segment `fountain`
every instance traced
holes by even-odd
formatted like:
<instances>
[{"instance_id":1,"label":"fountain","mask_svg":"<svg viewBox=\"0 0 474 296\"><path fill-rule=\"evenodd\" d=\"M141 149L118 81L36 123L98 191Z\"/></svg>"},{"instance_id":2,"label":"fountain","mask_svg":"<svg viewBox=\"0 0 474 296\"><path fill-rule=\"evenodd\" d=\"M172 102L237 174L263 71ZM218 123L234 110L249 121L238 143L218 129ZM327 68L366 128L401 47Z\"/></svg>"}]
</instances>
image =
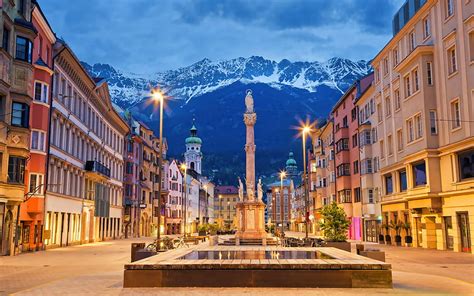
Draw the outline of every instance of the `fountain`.
<instances>
[{"instance_id":1,"label":"fountain","mask_svg":"<svg viewBox=\"0 0 474 296\"><path fill-rule=\"evenodd\" d=\"M256 114L254 110L252 92L248 90L245 98L246 108L244 119L247 129L245 150L246 154L246 193L239 178L239 195L240 201L237 205L238 227L235 237L230 244L215 246L204 244L169 251L126 265L124 272L124 287L319 287L358 288L392 288L391 265L331 247L316 248L302 247L296 248L271 245L264 228L264 205L262 201L262 190L260 181L255 196L255 157L254 126L256 122Z\"/></svg>"}]
</instances>

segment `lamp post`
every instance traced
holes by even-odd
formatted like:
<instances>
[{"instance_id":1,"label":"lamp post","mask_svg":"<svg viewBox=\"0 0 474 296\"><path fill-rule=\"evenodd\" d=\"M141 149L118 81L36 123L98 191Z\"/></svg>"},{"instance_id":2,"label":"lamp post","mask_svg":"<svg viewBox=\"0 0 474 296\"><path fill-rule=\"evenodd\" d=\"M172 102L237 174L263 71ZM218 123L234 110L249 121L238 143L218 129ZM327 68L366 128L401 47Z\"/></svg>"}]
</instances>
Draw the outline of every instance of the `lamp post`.
<instances>
[{"instance_id":1,"label":"lamp post","mask_svg":"<svg viewBox=\"0 0 474 296\"><path fill-rule=\"evenodd\" d=\"M273 198L273 203L274 221L275 227L274 232L276 235L276 231L278 226L278 222L276 218L277 218L277 209L276 205L277 197L276 199L277 194L279 195L280 190L279 188L275 188L275 196Z\"/></svg>"},{"instance_id":2,"label":"lamp post","mask_svg":"<svg viewBox=\"0 0 474 296\"><path fill-rule=\"evenodd\" d=\"M283 181L286 176L286 172L285 171L281 171L280 174L280 197L281 201L280 202L283 206L283 216L281 216L281 235L283 238L284 230L283 226L284 216L284 212L285 214L284 207L285 205L284 200L284 196Z\"/></svg>"},{"instance_id":3,"label":"lamp post","mask_svg":"<svg viewBox=\"0 0 474 296\"><path fill-rule=\"evenodd\" d=\"M228 201L227 204L228 208L228 212L229 224L229 229L230 227L230 223L231 225L230 221L231 223L230 214L230 201Z\"/></svg>"},{"instance_id":4,"label":"lamp post","mask_svg":"<svg viewBox=\"0 0 474 296\"><path fill-rule=\"evenodd\" d=\"M307 178L306 157L306 136L310 131L311 130L309 126L305 125L302 130L302 137L303 159L303 170L304 200L304 206L305 214L304 212L305 222L305 237L307 240L308 236L308 223L309 207L308 209L309 204L307 190Z\"/></svg>"},{"instance_id":5,"label":"lamp post","mask_svg":"<svg viewBox=\"0 0 474 296\"><path fill-rule=\"evenodd\" d=\"M187 171L187 167L185 163L182 163L180 167L183 172L182 189L182 204L181 202L182 210L182 215L183 231L183 235L186 236L186 228L187 208L186 195Z\"/></svg>"},{"instance_id":6,"label":"lamp post","mask_svg":"<svg viewBox=\"0 0 474 296\"><path fill-rule=\"evenodd\" d=\"M158 167L159 178L158 183L158 210L157 217L158 221L157 226L157 250L159 250L161 243L160 244L161 236L161 201L162 179L162 168L163 146L163 114L164 96L160 90L152 90L152 98L159 103L160 107L159 133L159 144Z\"/></svg>"},{"instance_id":7,"label":"lamp post","mask_svg":"<svg viewBox=\"0 0 474 296\"><path fill-rule=\"evenodd\" d=\"M207 184L203 185L203 186L205 193L205 208L204 213L205 211L204 219L202 220L205 220L207 216L206 213L207 215L208 207L208 203L207 188Z\"/></svg>"}]
</instances>

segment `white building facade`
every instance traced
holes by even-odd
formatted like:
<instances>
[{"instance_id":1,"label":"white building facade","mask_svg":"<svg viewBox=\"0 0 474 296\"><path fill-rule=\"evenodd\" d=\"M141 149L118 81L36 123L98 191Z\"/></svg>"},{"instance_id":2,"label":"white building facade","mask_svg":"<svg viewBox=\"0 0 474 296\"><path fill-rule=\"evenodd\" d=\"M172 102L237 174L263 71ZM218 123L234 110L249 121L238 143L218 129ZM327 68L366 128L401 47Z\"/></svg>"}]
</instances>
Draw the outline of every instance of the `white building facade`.
<instances>
[{"instance_id":1,"label":"white building facade","mask_svg":"<svg viewBox=\"0 0 474 296\"><path fill-rule=\"evenodd\" d=\"M91 78L68 46L61 41L55 45L55 60L50 135L50 141L45 212L45 243L47 248L60 247L110 239L120 238L122 234L123 163L124 137L128 130L127 125L113 109L109 95L108 87L105 81Z\"/></svg>"}]
</instances>

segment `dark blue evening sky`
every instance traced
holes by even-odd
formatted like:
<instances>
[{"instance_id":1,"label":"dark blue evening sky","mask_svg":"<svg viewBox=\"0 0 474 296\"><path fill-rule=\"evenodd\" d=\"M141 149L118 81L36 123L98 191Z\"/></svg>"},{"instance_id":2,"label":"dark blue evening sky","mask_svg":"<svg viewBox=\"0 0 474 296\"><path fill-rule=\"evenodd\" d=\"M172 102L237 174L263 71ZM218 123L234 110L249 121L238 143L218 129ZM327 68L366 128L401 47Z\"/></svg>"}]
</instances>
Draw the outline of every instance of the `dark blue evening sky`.
<instances>
[{"instance_id":1,"label":"dark blue evening sky","mask_svg":"<svg viewBox=\"0 0 474 296\"><path fill-rule=\"evenodd\" d=\"M307 61L324 60L335 56L353 59L371 59L391 37L391 18L405 0L219 0L42 0L38 0L56 34L66 40L81 59L90 63L108 63L122 70L140 73L151 73L188 65L204 58L217 60L260 55L270 59L279 60L283 59Z\"/></svg>"}]
</instances>

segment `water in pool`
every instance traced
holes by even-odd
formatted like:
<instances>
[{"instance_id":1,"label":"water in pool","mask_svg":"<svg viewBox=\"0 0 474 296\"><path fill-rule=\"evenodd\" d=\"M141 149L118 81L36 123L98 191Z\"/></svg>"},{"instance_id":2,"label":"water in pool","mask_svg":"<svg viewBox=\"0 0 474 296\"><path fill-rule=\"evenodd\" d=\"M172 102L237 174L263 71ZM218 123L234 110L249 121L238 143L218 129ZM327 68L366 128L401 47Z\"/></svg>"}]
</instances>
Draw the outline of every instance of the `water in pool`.
<instances>
[{"instance_id":1,"label":"water in pool","mask_svg":"<svg viewBox=\"0 0 474 296\"><path fill-rule=\"evenodd\" d=\"M203 260L207 259L218 260L251 259L334 259L334 258L326 254L316 251L249 251L228 251L224 250L222 251L193 251L181 257L176 258L182 260Z\"/></svg>"}]
</instances>

